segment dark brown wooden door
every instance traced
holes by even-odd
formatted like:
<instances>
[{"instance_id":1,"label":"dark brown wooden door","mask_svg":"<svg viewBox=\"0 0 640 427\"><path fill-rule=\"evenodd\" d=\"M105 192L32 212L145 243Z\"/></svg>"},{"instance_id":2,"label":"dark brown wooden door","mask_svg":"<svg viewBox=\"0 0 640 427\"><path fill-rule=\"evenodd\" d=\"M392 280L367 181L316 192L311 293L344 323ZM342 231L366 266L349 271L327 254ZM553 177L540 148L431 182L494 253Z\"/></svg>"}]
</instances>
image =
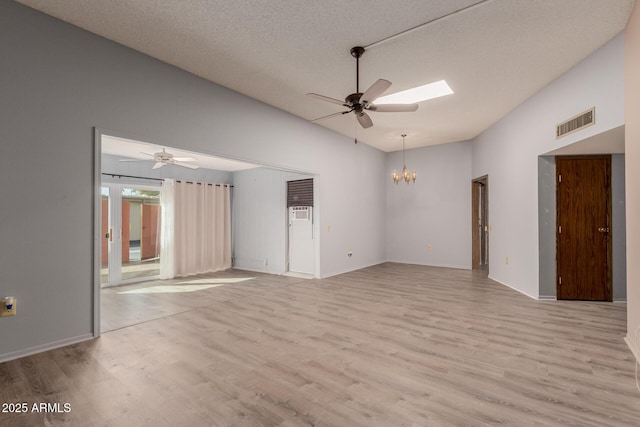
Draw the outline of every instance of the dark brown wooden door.
<instances>
[{"instance_id":1,"label":"dark brown wooden door","mask_svg":"<svg viewBox=\"0 0 640 427\"><path fill-rule=\"evenodd\" d=\"M610 182L611 156L568 156L556 158L557 192L557 299L612 301L611 282L611 250L610 233L611 191Z\"/></svg>"}]
</instances>

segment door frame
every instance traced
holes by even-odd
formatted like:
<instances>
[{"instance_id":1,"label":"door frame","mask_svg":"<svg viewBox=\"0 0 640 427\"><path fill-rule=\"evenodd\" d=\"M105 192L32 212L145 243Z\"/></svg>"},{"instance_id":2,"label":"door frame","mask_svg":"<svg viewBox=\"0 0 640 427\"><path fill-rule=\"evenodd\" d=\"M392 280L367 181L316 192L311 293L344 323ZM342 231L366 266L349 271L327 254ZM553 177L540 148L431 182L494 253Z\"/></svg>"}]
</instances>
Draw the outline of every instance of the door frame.
<instances>
[{"instance_id":1,"label":"door frame","mask_svg":"<svg viewBox=\"0 0 640 427\"><path fill-rule=\"evenodd\" d=\"M557 165L558 159L574 160L591 159L599 159L608 161L607 170L607 193L606 197L607 223L609 230L607 233L606 258L607 265L605 294L607 297L604 301L613 302L613 269L612 246L613 235L612 212L612 159L610 154L602 154L600 155L568 155L556 156L554 160L555 165L556 203L556 263L555 267L556 273L556 298L560 301L560 275L561 273L559 268L560 256L559 241L560 243L560 214L558 193L559 179L559 173Z\"/></svg>"},{"instance_id":2,"label":"door frame","mask_svg":"<svg viewBox=\"0 0 640 427\"><path fill-rule=\"evenodd\" d=\"M480 177L473 179L471 183L471 194L472 198L471 205L472 249L472 270L489 270L489 181L488 174ZM480 200L477 189L482 186L485 188L483 195L484 195L483 211L486 230L484 236L486 248L486 268L483 268L481 262L481 250L479 249L483 238L478 227L481 217L479 211Z\"/></svg>"},{"instance_id":3,"label":"door frame","mask_svg":"<svg viewBox=\"0 0 640 427\"><path fill-rule=\"evenodd\" d=\"M129 225L124 223L122 215L123 199L122 193L124 189L135 189L157 191L161 191L161 186L157 186L146 184L124 183L102 183L101 188L109 188L109 218L108 223L113 233L116 237L108 243L109 250L108 263L109 280L105 283L101 283L101 288L125 285L144 281L160 279L160 275L154 275L124 279L122 277L122 253L123 239L125 235L124 228ZM99 249L102 250L102 244Z\"/></svg>"},{"instance_id":4,"label":"door frame","mask_svg":"<svg viewBox=\"0 0 640 427\"><path fill-rule=\"evenodd\" d=\"M101 294L102 290L101 279L101 253L102 237L103 239L101 217L102 219L102 197L101 193L102 183L102 139L104 135L134 140L145 140L137 136L94 126L93 129L93 172L92 183L93 187L92 202L92 213L93 221L92 240L93 242L91 254L93 260L92 273L93 282L92 287L93 293L92 297L93 301L92 312L93 317L92 328L92 335L95 339L101 335Z\"/></svg>"}]
</instances>

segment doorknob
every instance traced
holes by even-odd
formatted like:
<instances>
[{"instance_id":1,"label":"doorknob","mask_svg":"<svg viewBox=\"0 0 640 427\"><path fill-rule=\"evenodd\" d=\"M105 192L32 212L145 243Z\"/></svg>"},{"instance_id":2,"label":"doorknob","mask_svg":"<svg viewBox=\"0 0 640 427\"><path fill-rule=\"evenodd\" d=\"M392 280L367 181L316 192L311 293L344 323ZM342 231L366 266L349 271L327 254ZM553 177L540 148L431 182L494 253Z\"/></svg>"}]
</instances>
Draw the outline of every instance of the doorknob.
<instances>
[{"instance_id":1,"label":"doorknob","mask_svg":"<svg viewBox=\"0 0 640 427\"><path fill-rule=\"evenodd\" d=\"M599 229L598 227L598 232L605 233L609 233L609 231L610 231L608 227L600 227Z\"/></svg>"}]
</instances>

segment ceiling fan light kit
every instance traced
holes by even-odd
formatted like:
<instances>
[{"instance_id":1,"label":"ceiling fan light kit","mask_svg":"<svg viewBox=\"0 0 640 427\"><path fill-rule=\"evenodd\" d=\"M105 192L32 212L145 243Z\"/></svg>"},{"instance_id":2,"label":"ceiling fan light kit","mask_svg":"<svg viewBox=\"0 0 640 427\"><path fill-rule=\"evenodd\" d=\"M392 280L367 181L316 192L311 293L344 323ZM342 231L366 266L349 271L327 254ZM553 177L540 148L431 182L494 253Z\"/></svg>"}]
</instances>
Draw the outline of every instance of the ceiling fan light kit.
<instances>
[{"instance_id":1,"label":"ceiling fan light kit","mask_svg":"<svg viewBox=\"0 0 640 427\"><path fill-rule=\"evenodd\" d=\"M373 121L366 111L383 112L412 112L418 109L418 103L403 103L378 105L374 103L392 84L389 80L379 79L375 82L364 92L360 92L359 87L359 60L365 51L365 47L357 46L350 50L351 55L356 59L356 92L347 96L344 101L329 97L313 93L308 93L307 96L319 100L347 107L346 111L335 113L312 120L310 122L315 122L329 118L350 113L354 113L359 124L366 129L373 126Z\"/></svg>"}]
</instances>

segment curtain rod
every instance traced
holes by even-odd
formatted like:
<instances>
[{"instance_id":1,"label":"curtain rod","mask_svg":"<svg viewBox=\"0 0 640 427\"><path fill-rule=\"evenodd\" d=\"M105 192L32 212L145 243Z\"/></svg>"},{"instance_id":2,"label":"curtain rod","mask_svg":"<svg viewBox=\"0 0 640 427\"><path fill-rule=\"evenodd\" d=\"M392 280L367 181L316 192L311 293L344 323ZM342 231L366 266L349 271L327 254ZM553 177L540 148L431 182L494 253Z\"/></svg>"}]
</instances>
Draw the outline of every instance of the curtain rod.
<instances>
[{"instance_id":1,"label":"curtain rod","mask_svg":"<svg viewBox=\"0 0 640 427\"><path fill-rule=\"evenodd\" d=\"M164 181L164 179L160 178L145 177L128 175L109 173L104 173L103 171L102 175L110 176L114 178L131 178L142 179L160 181Z\"/></svg>"},{"instance_id":2,"label":"curtain rod","mask_svg":"<svg viewBox=\"0 0 640 427\"><path fill-rule=\"evenodd\" d=\"M130 178L150 180L160 181L162 182L166 179L162 178L145 177L128 175L111 173L104 173L103 171L102 175L110 176L116 178ZM235 186L228 184L215 184L207 183L207 185L223 186L232 188ZM194 181L188 181L176 180L176 182L184 182L188 184L194 184ZM196 184L201 185L202 183L197 182Z\"/></svg>"},{"instance_id":3,"label":"curtain rod","mask_svg":"<svg viewBox=\"0 0 640 427\"><path fill-rule=\"evenodd\" d=\"M222 186L232 188L235 186L228 184L215 184L207 183L207 185L212 186L214 185L218 187ZM202 183L198 182L188 181L176 180L176 182L183 182L189 184L193 184L202 185Z\"/></svg>"}]
</instances>

